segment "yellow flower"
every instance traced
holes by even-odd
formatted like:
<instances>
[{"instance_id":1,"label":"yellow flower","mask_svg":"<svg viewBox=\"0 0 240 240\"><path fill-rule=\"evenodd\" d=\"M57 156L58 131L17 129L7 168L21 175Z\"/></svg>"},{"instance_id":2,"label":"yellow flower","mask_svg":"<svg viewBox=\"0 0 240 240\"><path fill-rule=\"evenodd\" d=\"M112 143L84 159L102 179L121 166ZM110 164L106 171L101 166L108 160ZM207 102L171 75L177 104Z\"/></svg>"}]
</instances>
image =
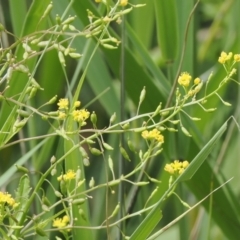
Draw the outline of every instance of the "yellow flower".
<instances>
[{"instance_id":1,"label":"yellow flower","mask_svg":"<svg viewBox=\"0 0 240 240\"><path fill-rule=\"evenodd\" d=\"M192 78L190 74L186 72L185 72L181 73L181 74L178 79L178 82L181 86L188 87Z\"/></svg>"},{"instance_id":2,"label":"yellow flower","mask_svg":"<svg viewBox=\"0 0 240 240\"><path fill-rule=\"evenodd\" d=\"M127 5L128 4L128 0L121 0L120 2L120 6L124 6L123 7Z\"/></svg>"},{"instance_id":3,"label":"yellow flower","mask_svg":"<svg viewBox=\"0 0 240 240\"><path fill-rule=\"evenodd\" d=\"M70 180L75 179L76 175L75 171L70 169L69 169L66 174L62 174L56 179L59 181L63 181L61 180L66 181Z\"/></svg>"},{"instance_id":4,"label":"yellow flower","mask_svg":"<svg viewBox=\"0 0 240 240\"><path fill-rule=\"evenodd\" d=\"M58 103L57 104L59 107L59 109L68 109L69 102L68 99L64 98L65 99L60 99Z\"/></svg>"},{"instance_id":5,"label":"yellow flower","mask_svg":"<svg viewBox=\"0 0 240 240\"><path fill-rule=\"evenodd\" d=\"M164 141L164 136L160 134L160 131L156 129L154 129L150 131L146 130L142 132L142 137L147 140L151 140L154 139L158 141L159 142L163 143Z\"/></svg>"},{"instance_id":6,"label":"yellow flower","mask_svg":"<svg viewBox=\"0 0 240 240\"><path fill-rule=\"evenodd\" d=\"M174 162L169 164L166 164L164 168L164 170L168 172L172 175L178 175L182 174L187 167L188 167L189 163L189 162L185 160L186 161L181 162L178 160L174 160Z\"/></svg>"},{"instance_id":7,"label":"yellow flower","mask_svg":"<svg viewBox=\"0 0 240 240\"><path fill-rule=\"evenodd\" d=\"M194 80L194 84L197 85L201 82L201 79L199 78L195 78Z\"/></svg>"},{"instance_id":8,"label":"yellow flower","mask_svg":"<svg viewBox=\"0 0 240 240\"><path fill-rule=\"evenodd\" d=\"M85 109L80 109L82 110L74 110L72 113L72 114L74 121L76 121L82 123L88 118L89 118L90 113Z\"/></svg>"},{"instance_id":9,"label":"yellow flower","mask_svg":"<svg viewBox=\"0 0 240 240\"><path fill-rule=\"evenodd\" d=\"M59 116L57 117L61 120L64 120L66 117L67 116L66 113L59 111Z\"/></svg>"},{"instance_id":10,"label":"yellow flower","mask_svg":"<svg viewBox=\"0 0 240 240\"><path fill-rule=\"evenodd\" d=\"M96 3L99 3L103 0L95 0Z\"/></svg>"},{"instance_id":11,"label":"yellow flower","mask_svg":"<svg viewBox=\"0 0 240 240\"><path fill-rule=\"evenodd\" d=\"M6 191L5 193L1 192L0 193L0 204L8 204L10 206L14 207L16 206L16 202L15 201L11 196L11 194L8 194Z\"/></svg>"},{"instance_id":12,"label":"yellow flower","mask_svg":"<svg viewBox=\"0 0 240 240\"><path fill-rule=\"evenodd\" d=\"M67 223L68 225L70 219L69 218L66 214L63 218L57 218L53 220L53 227L59 228L63 228L63 227L67 226Z\"/></svg>"},{"instance_id":13,"label":"yellow flower","mask_svg":"<svg viewBox=\"0 0 240 240\"><path fill-rule=\"evenodd\" d=\"M75 179L76 175L76 173L72 170L69 169L65 175L65 180L70 180Z\"/></svg>"},{"instance_id":14,"label":"yellow flower","mask_svg":"<svg viewBox=\"0 0 240 240\"><path fill-rule=\"evenodd\" d=\"M226 52L222 51L220 57L218 58L218 62L222 64L225 64L225 62L231 59L233 54L231 53L233 52L229 52L228 55Z\"/></svg>"},{"instance_id":15,"label":"yellow flower","mask_svg":"<svg viewBox=\"0 0 240 240\"><path fill-rule=\"evenodd\" d=\"M80 101L75 101L74 106L74 108L80 107L81 103Z\"/></svg>"},{"instance_id":16,"label":"yellow flower","mask_svg":"<svg viewBox=\"0 0 240 240\"><path fill-rule=\"evenodd\" d=\"M234 61L236 62L240 62L240 54L235 54L234 57Z\"/></svg>"}]
</instances>

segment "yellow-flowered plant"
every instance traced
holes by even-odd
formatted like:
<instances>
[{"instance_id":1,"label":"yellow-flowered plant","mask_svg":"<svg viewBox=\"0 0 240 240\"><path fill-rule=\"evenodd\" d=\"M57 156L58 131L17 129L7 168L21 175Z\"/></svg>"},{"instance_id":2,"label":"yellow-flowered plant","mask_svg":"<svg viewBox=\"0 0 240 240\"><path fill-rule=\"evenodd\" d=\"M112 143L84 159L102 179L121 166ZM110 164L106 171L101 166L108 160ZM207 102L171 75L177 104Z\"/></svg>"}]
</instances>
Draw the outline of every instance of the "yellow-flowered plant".
<instances>
[{"instance_id":1,"label":"yellow-flowered plant","mask_svg":"<svg viewBox=\"0 0 240 240\"><path fill-rule=\"evenodd\" d=\"M13 239L26 239L35 235L44 236L45 230L52 231L60 231L66 239L72 239L73 229L84 228L87 218L81 205L86 203L89 199L94 198L94 191L105 188L107 198L109 193L115 194L114 187L125 182L141 188L150 183L159 183L159 180L149 176L146 170L148 166L163 150L164 142L167 138L164 131L177 132L179 128L186 136L191 137L189 130L182 125L181 114L185 115L196 122L199 118L189 116L184 110L185 106L196 105L201 107L207 112L215 111L215 108L205 109L203 105L213 95L217 96L225 105L230 105L218 95L220 88L229 81L235 81L232 77L238 71L233 67L240 59L240 54L222 52L218 60L226 70L226 76L219 84L217 88L209 93L207 87L211 77L207 80L196 77L187 72L180 73L176 80L177 87L175 93L176 98L174 105L162 110L162 103L151 112L139 114L139 109L145 98L147 89L145 86L140 94L136 115L124 121L115 122L118 116L114 112L109 121L109 126L102 128L98 127L98 119L96 110L90 113L86 108L82 108L77 94L68 98L60 98L56 104L58 97L55 96L40 107L36 109L28 105L38 90L43 90L36 81L25 63L30 55L41 56L42 50L36 53L30 46L48 51L55 49L61 65L65 70L66 62L65 57L78 58L83 56L70 46L67 46L64 34L74 40L78 35L96 39L98 44L108 49L116 49L121 41L112 36L107 27L113 22L120 24L122 16L132 11L133 8L141 5L133 5L127 0L115 1L115 5L107 5L112 1L100 0L95 0L96 3L104 3L107 7L106 15L98 17L88 10L89 25L83 30L78 30L71 24L74 20L75 16L70 16L64 20L56 15L56 31L50 30L46 31L44 36L47 40L39 38L38 34L21 39L24 51L23 60L18 64L9 47L4 53L1 48L1 56L4 56L3 72L7 72L5 78L0 78L1 83L5 81L10 82L12 72L19 71L25 73L29 80L22 103L13 97L7 97L0 95L0 99L16 106L16 118L11 130L2 134L9 134L10 138L19 132L34 114L39 115L51 125L53 132L48 136L60 136L64 139L63 149L57 149L58 157L51 157L50 166L44 173L40 173L39 181L33 185L35 190L31 191L30 178L31 170L21 166L17 166L24 174L17 192L25 197L14 199L8 192L0 192L0 235L5 231L10 240L14 231ZM89 167L94 155L103 159L109 168L110 176L106 170L106 181L102 182L94 176L85 178L83 166ZM169 187L171 191L167 197L174 193L176 186L171 185L174 180L181 176L190 164L187 160L181 161L176 160L165 165L164 170L170 174ZM136 213L125 216L117 221L112 220L117 214L122 203L118 203L110 216L106 210L106 215L101 224L94 229L107 229L118 226L119 222L134 217ZM116 162L109 153L114 150L119 152L127 161L131 162L132 169L127 173L120 175L116 174ZM107 134L127 134L127 144L120 143L118 147L109 145ZM50 202L45 195L45 182L51 186L55 199ZM35 200L39 202L42 210L31 216L29 212ZM55 103L55 111L50 112L44 111L44 106ZM139 215L153 209L155 202L149 208L145 207L138 212ZM75 161L79 163L79 169L69 169L68 166ZM85 221L82 226L74 225L78 218ZM81 157L72 158L68 158L71 153ZM52 2L44 14L52 9ZM134 133L137 141L130 140ZM69 34L66 29L70 30L77 34ZM146 205L155 193L154 191L147 201ZM132 157L137 158L137 162L132 161ZM181 201L185 206L189 207L185 202ZM144 175L148 181L143 181ZM48 229L50 224L54 229ZM78 126L74 129L71 125ZM90 179L87 185L86 179ZM43 219L47 215L47 219Z\"/></svg>"}]
</instances>

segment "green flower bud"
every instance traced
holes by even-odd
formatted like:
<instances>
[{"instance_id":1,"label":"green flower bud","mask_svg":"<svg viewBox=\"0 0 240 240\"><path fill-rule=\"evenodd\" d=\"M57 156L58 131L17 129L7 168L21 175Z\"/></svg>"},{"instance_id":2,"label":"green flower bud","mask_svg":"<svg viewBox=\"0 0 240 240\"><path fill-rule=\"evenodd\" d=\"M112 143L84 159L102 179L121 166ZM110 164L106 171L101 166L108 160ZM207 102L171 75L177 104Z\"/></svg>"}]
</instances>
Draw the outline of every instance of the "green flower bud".
<instances>
[{"instance_id":1,"label":"green flower bud","mask_svg":"<svg viewBox=\"0 0 240 240\"><path fill-rule=\"evenodd\" d=\"M28 117L32 114L28 112L20 109L18 109L17 112L20 116L24 117Z\"/></svg>"},{"instance_id":2,"label":"green flower bud","mask_svg":"<svg viewBox=\"0 0 240 240\"><path fill-rule=\"evenodd\" d=\"M52 104L56 102L57 100L57 95L56 95L48 101L47 104Z\"/></svg>"},{"instance_id":3,"label":"green flower bud","mask_svg":"<svg viewBox=\"0 0 240 240\"><path fill-rule=\"evenodd\" d=\"M114 112L112 116L110 118L110 124L114 123L116 119L116 113Z\"/></svg>"},{"instance_id":4,"label":"green flower bud","mask_svg":"<svg viewBox=\"0 0 240 240\"><path fill-rule=\"evenodd\" d=\"M60 62L62 65L63 66L65 67L66 65L64 56L62 52L60 50L58 53L58 57Z\"/></svg>"},{"instance_id":5,"label":"green flower bud","mask_svg":"<svg viewBox=\"0 0 240 240\"><path fill-rule=\"evenodd\" d=\"M43 237L48 235L46 233L42 228L36 227L35 229L36 233L40 236L44 236Z\"/></svg>"},{"instance_id":6,"label":"green flower bud","mask_svg":"<svg viewBox=\"0 0 240 240\"><path fill-rule=\"evenodd\" d=\"M66 25L64 24L68 25L74 21L76 17L77 16L72 16L74 17L70 17L66 19L66 20L62 22L62 25Z\"/></svg>"},{"instance_id":7,"label":"green flower bud","mask_svg":"<svg viewBox=\"0 0 240 240\"><path fill-rule=\"evenodd\" d=\"M74 199L72 203L72 204L81 205L87 200L84 198L80 198L78 199Z\"/></svg>"},{"instance_id":8,"label":"green flower bud","mask_svg":"<svg viewBox=\"0 0 240 240\"><path fill-rule=\"evenodd\" d=\"M95 186L95 181L93 177L91 177L91 179L89 183L89 187L92 188Z\"/></svg>"},{"instance_id":9,"label":"green flower bud","mask_svg":"<svg viewBox=\"0 0 240 240\"><path fill-rule=\"evenodd\" d=\"M52 1L47 7L43 14L42 18L44 18L49 14L53 7Z\"/></svg>"}]
</instances>

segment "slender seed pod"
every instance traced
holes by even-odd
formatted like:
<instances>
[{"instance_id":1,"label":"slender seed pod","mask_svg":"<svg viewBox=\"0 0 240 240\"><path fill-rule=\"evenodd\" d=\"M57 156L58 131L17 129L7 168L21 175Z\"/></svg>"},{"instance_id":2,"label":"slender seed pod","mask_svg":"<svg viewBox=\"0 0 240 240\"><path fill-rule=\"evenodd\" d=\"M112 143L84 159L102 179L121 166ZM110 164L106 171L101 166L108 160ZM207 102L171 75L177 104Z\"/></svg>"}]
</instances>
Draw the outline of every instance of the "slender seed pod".
<instances>
[{"instance_id":1,"label":"slender seed pod","mask_svg":"<svg viewBox=\"0 0 240 240\"><path fill-rule=\"evenodd\" d=\"M46 233L42 228L36 227L35 230L38 235L43 237L47 235Z\"/></svg>"},{"instance_id":2,"label":"slender seed pod","mask_svg":"<svg viewBox=\"0 0 240 240\"><path fill-rule=\"evenodd\" d=\"M29 170L27 168L20 166L16 164L15 165L18 171L25 173L29 173Z\"/></svg>"},{"instance_id":3,"label":"slender seed pod","mask_svg":"<svg viewBox=\"0 0 240 240\"><path fill-rule=\"evenodd\" d=\"M90 119L94 127L96 127L97 120L97 116L95 112L93 111L90 117Z\"/></svg>"},{"instance_id":4,"label":"slender seed pod","mask_svg":"<svg viewBox=\"0 0 240 240\"><path fill-rule=\"evenodd\" d=\"M139 100L139 105L142 103L145 98L146 94L146 90L144 85L143 91L142 89Z\"/></svg>"},{"instance_id":5,"label":"slender seed pod","mask_svg":"<svg viewBox=\"0 0 240 240\"><path fill-rule=\"evenodd\" d=\"M66 19L66 20L62 22L62 25L68 25L74 21L76 17L77 16L72 16L74 17L70 17Z\"/></svg>"},{"instance_id":6,"label":"slender seed pod","mask_svg":"<svg viewBox=\"0 0 240 240\"><path fill-rule=\"evenodd\" d=\"M114 149L108 144L104 142L102 143L104 148L111 151L112 150Z\"/></svg>"},{"instance_id":7,"label":"slender seed pod","mask_svg":"<svg viewBox=\"0 0 240 240\"><path fill-rule=\"evenodd\" d=\"M91 177L91 179L89 183L89 187L92 188L95 186L95 181L93 177Z\"/></svg>"},{"instance_id":8,"label":"slender seed pod","mask_svg":"<svg viewBox=\"0 0 240 240\"><path fill-rule=\"evenodd\" d=\"M193 137L192 136L187 130L185 127L181 126L181 129L184 134L189 137Z\"/></svg>"},{"instance_id":9,"label":"slender seed pod","mask_svg":"<svg viewBox=\"0 0 240 240\"><path fill-rule=\"evenodd\" d=\"M44 18L49 14L53 7L52 1L47 7L43 14L42 18Z\"/></svg>"},{"instance_id":10,"label":"slender seed pod","mask_svg":"<svg viewBox=\"0 0 240 240\"><path fill-rule=\"evenodd\" d=\"M47 104L52 104L56 102L57 101L57 97L59 96L56 95L48 101Z\"/></svg>"},{"instance_id":11,"label":"slender seed pod","mask_svg":"<svg viewBox=\"0 0 240 240\"><path fill-rule=\"evenodd\" d=\"M92 154L98 156L102 154L102 153L99 149L95 148L91 148L89 149Z\"/></svg>"},{"instance_id":12,"label":"slender seed pod","mask_svg":"<svg viewBox=\"0 0 240 240\"><path fill-rule=\"evenodd\" d=\"M111 215L111 217L112 217L116 216L119 211L120 207L120 203L118 203L113 212Z\"/></svg>"},{"instance_id":13,"label":"slender seed pod","mask_svg":"<svg viewBox=\"0 0 240 240\"><path fill-rule=\"evenodd\" d=\"M115 122L116 118L116 112L114 112L112 116L110 118L110 124L113 124Z\"/></svg>"},{"instance_id":14,"label":"slender seed pod","mask_svg":"<svg viewBox=\"0 0 240 240\"><path fill-rule=\"evenodd\" d=\"M122 155L126 160L131 161L128 154L125 149L121 146L120 147L120 151Z\"/></svg>"},{"instance_id":15,"label":"slender seed pod","mask_svg":"<svg viewBox=\"0 0 240 240\"><path fill-rule=\"evenodd\" d=\"M17 112L20 116L24 117L28 117L32 114L24 110L18 109Z\"/></svg>"},{"instance_id":16,"label":"slender seed pod","mask_svg":"<svg viewBox=\"0 0 240 240\"><path fill-rule=\"evenodd\" d=\"M64 54L60 51L58 53L58 57L61 64L63 64L61 65L65 67L66 66L65 57L64 59Z\"/></svg>"}]
</instances>

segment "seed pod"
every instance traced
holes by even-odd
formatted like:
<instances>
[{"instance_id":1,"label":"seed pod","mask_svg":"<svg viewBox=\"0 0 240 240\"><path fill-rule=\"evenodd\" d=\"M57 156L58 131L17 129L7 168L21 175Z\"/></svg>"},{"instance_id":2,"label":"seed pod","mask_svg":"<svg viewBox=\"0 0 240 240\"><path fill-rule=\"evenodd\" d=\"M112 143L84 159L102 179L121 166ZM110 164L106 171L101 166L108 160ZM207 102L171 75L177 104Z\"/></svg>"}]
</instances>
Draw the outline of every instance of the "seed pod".
<instances>
[{"instance_id":1,"label":"seed pod","mask_svg":"<svg viewBox=\"0 0 240 240\"><path fill-rule=\"evenodd\" d=\"M150 183L148 182L138 182L134 183L134 185L139 186L144 186Z\"/></svg>"},{"instance_id":2,"label":"seed pod","mask_svg":"<svg viewBox=\"0 0 240 240\"><path fill-rule=\"evenodd\" d=\"M131 12L133 8L131 7L129 8L124 10L119 13L122 15L126 14L130 12Z\"/></svg>"},{"instance_id":3,"label":"seed pod","mask_svg":"<svg viewBox=\"0 0 240 240\"><path fill-rule=\"evenodd\" d=\"M104 142L102 143L104 148L108 150L113 150L113 148L108 144Z\"/></svg>"},{"instance_id":4,"label":"seed pod","mask_svg":"<svg viewBox=\"0 0 240 240\"><path fill-rule=\"evenodd\" d=\"M110 50L114 49L117 49L117 47L109 44L102 44L103 47L107 49L112 49ZM92 35L93 35L93 34L92 33Z\"/></svg>"},{"instance_id":5,"label":"seed pod","mask_svg":"<svg viewBox=\"0 0 240 240\"><path fill-rule=\"evenodd\" d=\"M118 203L113 212L111 215L111 217L116 216L119 211L120 207L120 203Z\"/></svg>"},{"instance_id":6,"label":"seed pod","mask_svg":"<svg viewBox=\"0 0 240 240\"><path fill-rule=\"evenodd\" d=\"M86 221L87 219L85 214L83 210L84 209L79 209L79 214L82 218L82 219Z\"/></svg>"},{"instance_id":7,"label":"seed pod","mask_svg":"<svg viewBox=\"0 0 240 240\"><path fill-rule=\"evenodd\" d=\"M15 70L23 73L28 73L29 71L29 69L25 66L21 64L17 66L16 65Z\"/></svg>"},{"instance_id":8,"label":"seed pod","mask_svg":"<svg viewBox=\"0 0 240 240\"><path fill-rule=\"evenodd\" d=\"M108 160L108 164L111 171L113 171L113 162L111 156L109 154Z\"/></svg>"},{"instance_id":9,"label":"seed pod","mask_svg":"<svg viewBox=\"0 0 240 240\"><path fill-rule=\"evenodd\" d=\"M68 25L74 21L76 17L77 16L72 16L74 17L70 17L66 19L66 20L62 22L62 25L66 25L64 24Z\"/></svg>"},{"instance_id":10,"label":"seed pod","mask_svg":"<svg viewBox=\"0 0 240 240\"><path fill-rule=\"evenodd\" d=\"M146 93L145 85L143 89L141 92L139 100L139 106L143 101L145 97Z\"/></svg>"},{"instance_id":11,"label":"seed pod","mask_svg":"<svg viewBox=\"0 0 240 240\"><path fill-rule=\"evenodd\" d=\"M120 147L120 151L122 155L126 160L131 161L128 154L127 153L125 149L121 146Z\"/></svg>"},{"instance_id":12,"label":"seed pod","mask_svg":"<svg viewBox=\"0 0 240 240\"><path fill-rule=\"evenodd\" d=\"M87 200L84 198L80 198L78 199L74 199L72 203L72 204L81 205Z\"/></svg>"},{"instance_id":13,"label":"seed pod","mask_svg":"<svg viewBox=\"0 0 240 240\"><path fill-rule=\"evenodd\" d=\"M128 124L130 123L127 123L123 125L122 127L123 128L121 129L128 130L130 125Z\"/></svg>"},{"instance_id":14,"label":"seed pod","mask_svg":"<svg viewBox=\"0 0 240 240\"><path fill-rule=\"evenodd\" d=\"M40 236L44 236L43 237L48 235L46 233L42 228L36 227L35 229L36 233Z\"/></svg>"},{"instance_id":15,"label":"seed pod","mask_svg":"<svg viewBox=\"0 0 240 240\"><path fill-rule=\"evenodd\" d=\"M162 107L162 103L160 103L155 111L152 116L153 117L155 117L160 111Z\"/></svg>"},{"instance_id":16,"label":"seed pod","mask_svg":"<svg viewBox=\"0 0 240 240\"><path fill-rule=\"evenodd\" d=\"M89 158L83 158L83 162L84 166L89 166L90 164Z\"/></svg>"},{"instance_id":17,"label":"seed pod","mask_svg":"<svg viewBox=\"0 0 240 240\"><path fill-rule=\"evenodd\" d=\"M23 57L24 61L25 60L27 59L29 55L28 52L24 52Z\"/></svg>"},{"instance_id":18,"label":"seed pod","mask_svg":"<svg viewBox=\"0 0 240 240\"><path fill-rule=\"evenodd\" d=\"M55 19L58 25L61 25L61 19L58 14L57 14Z\"/></svg>"},{"instance_id":19,"label":"seed pod","mask_svg":"<svg viewBox=\"0 0 240 240\"><path fill-rule=\"evenodd\" d=\"M42 199L42 203L49 207L50 205L51 207L51 204L47 197L45 196L43 196Z\"/></svg>"},{"instance_id":20,"label":"seed pod","mask_svg":"<svg viewBox=\"0 0 240 240\"><path fill-rule=\"evenodd\" d=\"M91 177L91 179L89 183L89 187L92 188L95 186L95 181L93 177Z\"/></svg>"},{"instance_id":21,"label":"seed pod","mask_svg":"<svg viewBox=\"0 0 240 240\"><path fill-rule=\"evenodd\" d=\"M15 165L18 171L25 173L29 173L29 170L27 168L20 166L16 164Z\"/></svg>"},{"instance_id":22,"label":"seed pod","mask_svg":"<svg viewBox=\"0 0 240 240\"><path fill-rule=\"evenodd\" d=\"M48 40L46 41L42 41L37 43L37 46L40 47L45 47L49 45L50 43L50 41Z\"/></svg>"},{"instance_id":23,"label":"seed pod","mask_svg":"<svg viewBox=\"0 0 240 240\"><path fill-rule=\"evenodd\" d=\"M51 171L51 176L52 176L56 175L57 171L56 168L53 168Z\"/></svg>"},{"instance_id":24,"label":"seed pod","mask_svg":"<svg viewBox=\"0 0 240 240\"><path fill-rule=\"evenodd\" d=\"M65 47L59 44L56 43L52 46L54 46L54 48L60 51L64 52L66 49Z\"/></svg>"},{"instance_id":25,"label":"seed pod","mask_svg":"<svg viewBox=\"0 0 240 240\"><path fill-rule=\"evenodd\" d=\"M168 115L169 113L169 111L163 111L165 112L161 112L160 115L164 117Z\"/></svg>"},{"instance_id":26,"label":"seed pod","mask_svg":"<svg viewBox=\"0 0 240 240\"><path fill-rule=\"evenodd\" d=\"M94 144L96 142L90 139L86 139L86 142L89 144Z\"/></svg>"},{"instance_id":27,"label":"seed pod","mask_svg":"<svg viewBox=\"0 0 240 240\"><path fill-rule=\"evenodd\" d=\"M23 43L22 45L26 52L32 52L32 50L30 46L26 43Z\"/></svg>"},{"instance_id":28,"label":"seed pod","mask_svg":"<svg viewBox=\"0 0 240 240\"><path fill-rule=\"evenodd\" d=\"M16 124L15 122L14 127L18 128L22 128L26 123L28 119L29 118L24 118L24 119L20 121L16 121Z\"/></svg>"},{"instance_id":29,"label":"seed pod","mask_svg":"<svg viewBox=\"0 0 240 240\"><path fill-rule=\"evenodd\" d=\"M59 111L54 111L46 113L50 116L58 116L59 115Z\"/></svg>"},{"instance_id":30,"label":"seed pod","mask_svg":"<svg viewBox=\"0 0 240 240\"><path fill-rule=\"evenodd\" d=\"M64 56L62 52L60 50L58 53L58 57L60 62L62 65L63 66L65 67L66 65Z\"/></svg>"},{"instance_id":31,"label":"seed pod","mask_svg":"<svg viewBox=\"0 0 240 240\"><path fill-rule=\"evenodd\" d=\"M97 119L96 113L93 111L90 117L91 122L92 122L94 127L96 127Z\"/></svg>"},{"instance_id":32,"label":"seed pod","mask_svg":"<svg viewBox=\"0 0 240 240\"><path fill-rule=\"evenodd\" d=\"M29 99L33 98L35 96L38 89L35 87L34 86L31 90L30 94L29 95Z\"/></svg>"},{"instance_id":33,"label":"seed pod","mask_svg":"<svg viewBox=\"0 0 240 240\"><path fill-rule=\"evenodd\" d=\"M71 58L78 59L82 57L84 55L77 53L69 53L69 55Z\"/></svg>"},{"instance_id":34,"label":"seed pod","mask_svg":"<svg viewBox=\"0 0 240 240\"><path fill-rule=\"evenodd\" d=\"M55 103L57 99L57 95L56 95L48 101L47 104L51 104Z\"/></svg>"},{"instance_id":35,"label":"seed pod","mask_svg":"<svg viewBox=\"0 0 240 240\"><path fill-rule=\"evenodd\" d=\"M89 148L90 152L94 155L98 156L102 154L102 153L99 149L95 148Z\"/></svg>"},{"instance_id":36,"label":"seed pod","mask_svg":"<svg viewBox=\"0 0 240 240\"><path fill-rule=\"evenodd\" d=\"M52 1L47 7L43 14L42 18L44 18L49 14L53 7Z\"/></svg>"},{"instance_id":37,"label":"seed pod","mask_svg":"<svg viewBox=\"0 0 240 240\"><path fill-rule=\"evenodd\" d=\"M187 130L185 127L181 126L181 129L184 134L189 137L193 137L192 136Z\"/></svg>"},{"instance_id":38,"label":"seed pod","mask_svg":"<svg viewBox=\"0 0 240 240\"><path fill-rule=\"evenodd\" d=\"M112 116L110 118L110 124L114 123L114 122L116 119L116 113L114 112Z\"/></svg>"},{"instance_id":39,"label":"seed pod","mask_svg":"<svg viewBox=\"0 0 240 240\"><path fill-rule=\"evenodd\" d=\"M18 109L17 112L20 116L24 117L28 117L32 114L28 112L20 109Z\"/></svg>"},{"instance_id":40,"label":"seed pod","mask_svg":"<svg viewBox=\"0 0 240 240\"><path fill-rule=\"evenodd\" d=\"M167 128L168 131L173 132L178 132L178 130L173 128Z\"/></svg>"},{"instance_id":41,"label":"seed pod","mask_svg":"<svg viewBox=\"0 0 240 240\"><path fill-rule=\"evenodd\" d=\"M76 27L70 24L69 26L68 26L71 31L77 31L77 29L75 28Z\"/></svg>"},{"instance_id":42,"label":"seed pod","mask_svg":"<svg viewBox=\"0 0 240 240\"><path fill-rule=\"evenodd\" d=\"M136 153L135 147L134 146L131 140L129 138L127 142L129 148L132 152Z\"/></svg>"},{"instance_id":43,"label":"seed pod","mask_svg":"<svg viewBox=\"0 0 240 240\"><path fill-rule=\"evenodd\" d=\"M44 204L42 204L42 207L43 211L48 212L50 211L48 207Z\"/></svg>"},{"instance_id":44,"label":"seed pod","mask_svg":"<svg viewBox=\"0 0 240 240\"><path fill-rule=\"evenodd\" d=\"M67 193L67 189L66 182L63 180L61 180L60 183L60 188L62 193L65 194Z\"/></svg>"},{"instance_id":45,"label":"seed pod","mask_svg":"<svg viewBox=\"0 0 240 240\"><path fill-rule=\"evenodd\" d=\"M62 196L62 194L58 191L54 191L54 193L57 197L61 198Z\"/></svg>"},{"instance_id":46,"label":"seed pod","mask_svg":"<svg viewBox=\"0 0 240 240\"><path fill-rule=\"evenodd\" d=\"M83 158L88 158L88 155L84 148L80 146L79 149L80 152Z\"/></svg>"}]
</instances>

